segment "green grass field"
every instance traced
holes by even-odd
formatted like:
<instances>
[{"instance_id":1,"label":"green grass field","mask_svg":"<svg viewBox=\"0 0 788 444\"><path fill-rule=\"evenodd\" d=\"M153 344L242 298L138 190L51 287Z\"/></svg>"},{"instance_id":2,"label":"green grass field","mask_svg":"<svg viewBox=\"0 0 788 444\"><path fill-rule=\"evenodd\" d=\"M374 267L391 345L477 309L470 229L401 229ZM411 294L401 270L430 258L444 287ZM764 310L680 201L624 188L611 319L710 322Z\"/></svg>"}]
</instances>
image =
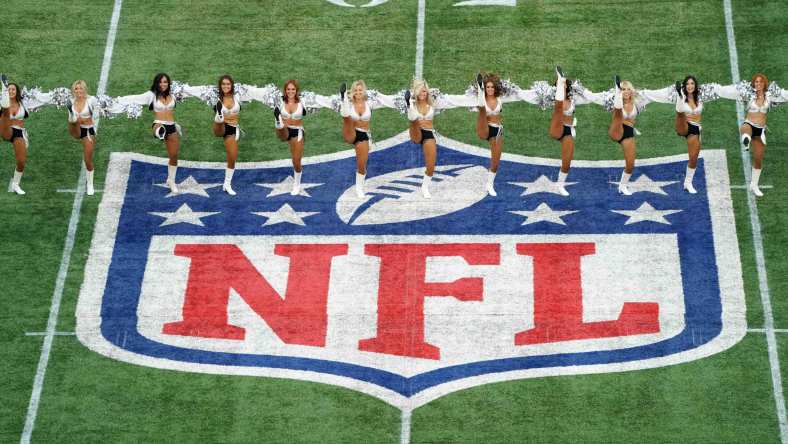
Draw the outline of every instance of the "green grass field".
<instances>
[{"instance_id":1,"label":"green grass field","mask_svg":"<svg viewBox=\"0 0 788 444\"><path fill-rule=\"evenodd\" d=\"M411 442L509 443L514 442L777 442L781 441L765 333L752 330L735 347L711 357L676 366L630 372L531 379L480 386L440 398L413 411ZM382 401L342 388L310 382L165 371L118 362L89 351L73 335L55 336L32 435L32 442L400 442L400 411ZM238 82L261 85L298 77L304 89L331 95L341 82L363 77L369 86L389 93L405 88L414 74L418 0L395 0L370 8L342 8L322 0L229 2L227 8L206 0L126 1L122 7L106 93L115 96L145 92L155 72L166 71L175 79L194 85L214 83L219 74L231 73ZM535 80L551 80L555 63L592 90L609 89L614 72L640 87L659 88L694 72L701 82L731 83L731 68L722 1L594 2L518 1L516 8L496 6L454 7L455 0L426 0L423 77L443 91L460 93L479 69L495 71L525 87ZM0 406L0 442L16 442L22 435L44 337L25 334L45 331L75 197L58 189L76 189L82 150L66 131L65 111L48 107L28 119L31 143L23 184L27 196L0 193L0 265L4 278L0 316L2 399ZM94 93L99 79L113 4L110 0L73 1L7 0L0 16L0 70L20 84L47 89L85 79ZM773 186L757 201L775 329L788 329L788 229L788 109L772 110L762 184ZM741 78L760 70L784 86L788 84L788 12L784 1L734 1L732 5ZM560 156L558 145L547 136L549 112L518 102L505 107L506 152L555 158ZM96 187L101 189L110 153L130 151L165 157L161 143L149 136L150 114L136 120L102 120L96 158ZM101 194L83 199L57 322L57 332L75 331L75 309ZM732 184L744 184L734 102L721 99L705 107L703 147L727 150ZM765 324L745 190L733 189L733 194L750 329L761 329ZM223 161L225 148L210 132L211 110L194 99L178 106L178 119L188 133L182 144L181 159ZM673 132L673 106L652 104L639 119L638 156L647 157L686 153L686 143ZM249 136L241 141L240 162L289 158L289 151L273 135L271 111L257 103L246 106L241 119ZM578 107L577 159L621 159L620 149L607 138L608 113L596 106ZM344 150L338 114L324 111L308 119L306 156ZM459 109L443 112L434 123L443 135L480 146L474 132L475 116ZM373 133L380 141L406 129L406 119L393 111L376 111ZM13 151L2 142L0 179L8 181L13 169ZM788 375L788 335L777 333L783 375Z\"/></svg>"}]
</instances>

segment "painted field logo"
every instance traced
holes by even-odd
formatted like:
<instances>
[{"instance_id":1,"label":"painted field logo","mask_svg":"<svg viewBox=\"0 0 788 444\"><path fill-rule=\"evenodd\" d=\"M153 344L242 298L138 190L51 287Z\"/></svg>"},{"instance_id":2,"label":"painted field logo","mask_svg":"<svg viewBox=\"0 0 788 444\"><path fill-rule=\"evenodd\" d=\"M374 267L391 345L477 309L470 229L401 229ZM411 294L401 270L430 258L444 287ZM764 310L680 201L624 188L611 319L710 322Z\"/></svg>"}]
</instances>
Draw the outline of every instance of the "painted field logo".
<instances>
[{"instance_id":1,"label":"painted field logo","mask_svg":"<svg viewBox=\"0 0 788 444\"><path fill-rule=\"evenodd\" d=\"M412 408L452 391L495 381L542 376L633 370L686 362L719 352L740 341L746 330L741 272L724 151L705 150L696 176L697 196L681 191L686 156L639 161L631 196L619 196L613 183L620 173L620 162L574 162L569 197L561 197L548 178L557 176L558 161L506 156L497 179L498 198L483 194L487 151L442 139L431 201L422 199L419 190L421 152L401 135L384 142L371 154L366 199L357 199L352 191L355 162L350 151L305 161L302 195L290 196L290 161L246 165L235 172L235 198L220 191L225 165L184 163L179 171L180 195L171 195L161 183L166 175L166 160L130 154L113 154L78 306L77 332L80 341L101 354L136 364L188 371L294 378L339 385L368 393L404 408Z\"/></svg>"}]
</instances>

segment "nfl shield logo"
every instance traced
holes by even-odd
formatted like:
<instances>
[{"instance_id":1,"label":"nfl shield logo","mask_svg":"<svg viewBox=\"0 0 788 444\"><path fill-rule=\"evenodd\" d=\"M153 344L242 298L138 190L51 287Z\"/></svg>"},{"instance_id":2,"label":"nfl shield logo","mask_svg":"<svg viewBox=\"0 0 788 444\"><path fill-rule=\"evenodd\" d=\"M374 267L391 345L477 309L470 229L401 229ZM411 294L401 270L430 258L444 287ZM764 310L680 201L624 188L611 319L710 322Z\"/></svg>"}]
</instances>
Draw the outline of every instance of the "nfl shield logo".
<instances>
[{"instance_id":1,"label":"nfl shield logo","mask_svg":"<svg viewBox=\"0 0 788 444\"><path fill-rule=\"evenodd\" d=\"M636 370L691 361L725 350L740 340L746 331L744 295L725 155L724 151L704 150L695 179L698 195L682 191L686 155L639 161L628 197L615 191L622 162L575 161L566 186L572 196L562 197L553 183L560 161L505 155L496 180L497 198L486 195L488 151L442 138L429 201L419 191L423 167L421 149L401 135L378 144L370 155L365 198L354 193L355 160L351 151L306 159L300 195L290 195L292 172L289 160L239 166L232 181L237 197L221 192L224 164L182 162L178 174L181 193L173 194L163 185L167 160L132 154L113 154L77 309L77 335L86 346L106 356L141 365L187 371L293 378L339 385L373 395L402 408L413 408L453 391L490 382L543 376Z\"/></svg>"}]
</instances>

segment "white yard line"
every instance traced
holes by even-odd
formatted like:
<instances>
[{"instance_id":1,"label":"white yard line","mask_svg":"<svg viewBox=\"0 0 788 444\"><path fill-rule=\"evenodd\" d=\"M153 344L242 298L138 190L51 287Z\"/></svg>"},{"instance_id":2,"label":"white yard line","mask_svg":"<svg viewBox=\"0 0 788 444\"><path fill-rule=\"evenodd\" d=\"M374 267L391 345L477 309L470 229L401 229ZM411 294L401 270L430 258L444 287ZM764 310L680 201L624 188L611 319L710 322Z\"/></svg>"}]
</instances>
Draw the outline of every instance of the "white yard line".
<instances>
[{"instance_id":1,"label":"white yard line","mask_svg":"<svg viewBox=\"0 0 788 444\"><path fill-rule=\"evenodd\" d=\"M75 241L75 237L80 215L81 207L84 195L86 171L83 164L79 177L63 252L54 290L46 330L29 403L23 432L19 443L26 444L30 442L36 419L46 372L54 338L57 334L56 326L66 278ZM107 38L99 83L96 94L105 94L111 63L113 50L123 0L115 0L112 16ZM99 123L97 120L94 125L98 128Z\"/></svg>"},{"instance_id":2,"label":"white yard line","mask_svg":"<svg viewBox=\"0 0 788 444\"><path fill-rule=\"evenodd\" d=\"M749 185L745 184L743 185L731 185L730 188L733 189L742 189L749 190ZM774 187L771 185L759 185L760 190L761 189L771 189Z\"/></svg>"},{"instance_id":3,"label":"white yard line","mask_svg":"<svg viewBox=\"0 0 788 444\"><path fill-rule=\"evenodd\" d=\"M768 284L763 247L762 235L757 206L754 195L748 192L747 196L753 239L759 286L764 315L764 331L766 336L768 353L773 386L773 390L780 431L780 436L782 444L788 444L788 422L786 418L786 411L775 331L773 315ZM733 15L731 0L723 0L731 70L732 81L737 84L740 80L738 61L733 22ZM749 153L742 151L741 156L746 182L750 181L751 165ZM738 126L742 125L744 118L744 110L740 101L736 101Z\"/></svg>"},{"instance_id":4,"label":"white yard line","mask_svg":"<svg viewBox=\"0 0 788 444\"><path fill-rule=\"evenodd\" d=\"M49 334L52 334L56 336L74 336L77 334L74 332L57 332L57 331L52 333L48 332L27 332L26 331L25 336L45 336Z\"/></svg>"},{"instance_id":5,"label":"white yard line","mask_svg":"<svg viewBox=\"0 0 788 444\"><path fill-rule=\"evenodd\" d=\"M56 190L57 193L75 193L81 191L78 189L69 189L61 188ZM96 194L97 193L101 193L104 191L100 189L95 189ZM761 188L766 188L763 186L761 186Z\"/></svg>"},{"instance_id":6,"label":"white yard line","mask_svg":"<svg viewBox=\"0 0 788 444\"><path fill-rule=\"evenodd\" d=\"M415 74L415 79L422 79L423 75L424 45L424 33L426 9L426 0L418 0L417 36L416 37L416 51Z\"/></svg>"},{"instance_id":7,"label":"white yard line","mask_svg":"<svg viewBox=\"0 0 788 444\"><path fill-rule=\"evenodd\" d=\"M766 329L760 328L750 328L746 331L750 332L759 333L766 333ZM776 329L776 328L771 330L772 332L777 333L788 333L788 329Z\"/></svg>"},{"instance_id":8,"label":"white yard line","mask_svg":"<svg viewBox=\"0 0 788 444\"><path fill-rule=\"evenodd\" d=\"M424 34L426 10L426 0L418 0L417 26L416 45L416 50L415 71L414 78L418 79L422 79L423 75L424 47ZM401 418L401 444L410 444L411 426L411 417L412 409L402 409Z\"/></svg>"}]
</instances>

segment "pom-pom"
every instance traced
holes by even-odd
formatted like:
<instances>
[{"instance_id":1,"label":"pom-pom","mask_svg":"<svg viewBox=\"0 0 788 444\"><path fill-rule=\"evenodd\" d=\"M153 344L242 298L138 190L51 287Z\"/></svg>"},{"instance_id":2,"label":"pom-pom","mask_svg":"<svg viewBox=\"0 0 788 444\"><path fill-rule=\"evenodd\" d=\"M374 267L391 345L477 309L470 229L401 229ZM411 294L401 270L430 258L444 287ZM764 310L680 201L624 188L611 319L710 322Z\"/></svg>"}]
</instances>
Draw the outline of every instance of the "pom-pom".
<instances>
[{"instance_id":1,"label":"pom-pom","mask_svg":"<svg viewBox=\"0 0 788 444\"><path fill-rule=\"evenodd\" d=\"M702 102L717 100L719 97L717 91L720 85L716 83L705 83L700 86L699 91L699 100Z\"/></svg>"},{"instance_id":2,"label":"pom-pom","mask_svg":"<svg viewBox=\"0 0 788 444\"><path fill-rule=\"evenodd\" d=\"M555 87L551 85L545 81L537 81L532 84L532 89L536 95L537 105L543 110L545 110L552 107L555 100Z\"/></svg>"}]
</instances>

